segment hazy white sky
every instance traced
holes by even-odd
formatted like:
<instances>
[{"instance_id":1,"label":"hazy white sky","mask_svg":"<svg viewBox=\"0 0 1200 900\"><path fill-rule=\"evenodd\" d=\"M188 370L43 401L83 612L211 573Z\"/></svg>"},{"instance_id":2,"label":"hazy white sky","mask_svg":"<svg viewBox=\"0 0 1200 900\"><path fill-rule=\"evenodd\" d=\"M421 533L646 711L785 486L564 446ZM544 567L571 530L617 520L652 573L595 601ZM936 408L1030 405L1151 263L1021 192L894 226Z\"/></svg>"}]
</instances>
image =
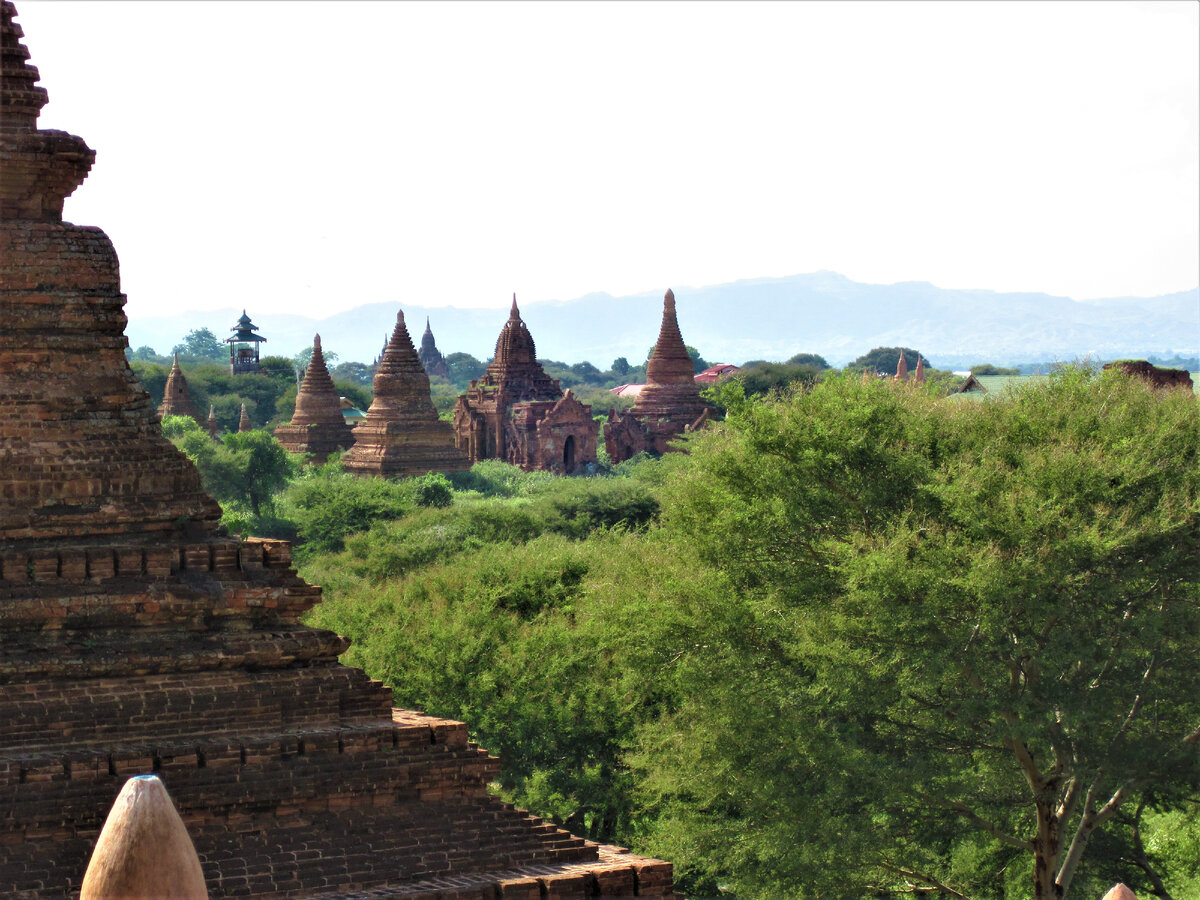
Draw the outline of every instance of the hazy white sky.
<instances>
[{"instance_id":1,"label":"hazy white sky","mask_svg":"<svg viewBox=\"0 0 1200 900\"><path fill-rule=\"evenodd\" d=\"M480 2L17 2L18 17L50 98L40 125L80 134L98 153L92 174L66 205L66 220L102 226L116 243L131 317L232 306L322 316L368 302L501 307L515 291L522 302L666 289L828 269L867 282L930 281L942 287L1042 291L1074 297L1153 295L1195 287L1200 278L1200 6L1193 2Z\"/></svg>"}]
</instances>

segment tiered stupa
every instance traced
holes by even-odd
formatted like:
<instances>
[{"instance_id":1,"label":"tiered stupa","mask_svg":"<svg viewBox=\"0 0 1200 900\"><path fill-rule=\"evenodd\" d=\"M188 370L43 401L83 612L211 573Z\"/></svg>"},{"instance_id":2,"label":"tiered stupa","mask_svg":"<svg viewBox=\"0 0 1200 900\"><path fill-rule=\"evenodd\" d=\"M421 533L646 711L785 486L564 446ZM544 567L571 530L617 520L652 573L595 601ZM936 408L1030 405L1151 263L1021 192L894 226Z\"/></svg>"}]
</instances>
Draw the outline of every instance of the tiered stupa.
<instances>
[{"instance_id":1,"label":"tiered stupa","mask_svg":"<svg viewBox=\"0 0 1200 900\"><path fill-rule=\"evenodd\" d=\"M238 433L247 432L253 430L253 426L249 416L247 408L244 402L240 406Z\"/></svg>"},{"instance_id":2,"label":"tiered stupa","mask_svg":"<svg viewBox=\"0 0 1200 900\"><path fill-rule=\"evenodd\" d=\"M215 439L219 439L220 429L218 421L215 412L215 408L211 403L207 419L206 428L210 436Z\"/></svg>"},{"instance_id":3,"label":"tiered stupa","mask_svg":"<svg viewBox=\"0 0 1200 900\"><path fill-rule=\"evenodd\" d=\"M160 419L169 415L174 416L187 416L199 422L199 418L192 402L188 386L179 364L178 353L176 353L165 384L163 400L157 411Z\"/></svg>"},{"instance_id":4,"label":"tiered stupa","mask_svg":"<svg viewBox=\"0 0 1200 900\"><path fill-rule=\"evenodd\" d=\"M332 453L350 448L354 441L353 430L343 415L340 399L327 368L319 334L314 337L312 356L297 395L294 414L289 424L277 427L274 432L276 439L289 452L310 454L316 463L324 463Z\"/></svg>"},{"instance_id":5,"label":"tiered stupa","mask_svg":"<svg viewBox=\"0 0 1200 900\"><path fill-rule=\"evenodd\" d=\"M348 642L333 633L302 626L298 618L321 594L294 574L287 542L222 536L217 505L202 491L197 470L161 434L153 407L128 366L116 254L101 230L61 222L62 199L82 181L93 155L79 137L35 130L45 92L36 88L10 2L0 4L0 458L0 832L0 896L60 898L76 896L103 821L129 775L155 773L165 782L196 845L210 896L289 897L584 897L670 894L670 866L585 842L496 800L486 792L498 763L467 741L465 725L392 709L390 690L337 660Z\"/></svg>"},{"instance_id":6,"label":"tiered stupa","mask_svg":"<svg viewBox=\"0 0 1200 900\"><path fill-rule=\"evenodd\" d=\"M480 379L471 381L468 391L459 397L454 410L455 443L474 462L484 459L502 459L527 471L537 469L573 474L595 461L599 429L591 414L591 408L575 399L570 390L564 395L557 380L549 378L537 361L534 342L519 312L514 293L510 316L499 335L493 359Z\"/></svg>"},{"instance_id":7,"label":"tiered stupa","mask_svg":"<svg viewBox=\"0 0 1200 900\"><path fill-rule=\"evenodd\" d=\"M416 354L401 311L373 380L374 397L365 420L353 428L354 445L342 458L343 468L358 475L404 476L424 475L429 472L449 473L467 470L470 465L465 456L456 449L450 424L440 421L431 399L429 380Z\"/></svg>"},{"instance_id":8,"label":"tiered stupa","mask_svg":"<svg viewBox=\"0 0 1200 900\"><path fill-rule=\"evenodd\" d=\"M643 452L661 454L671 449L670 441L684 432L698 427L707 420L708 406L701 397L695 379L694 366L682 338L678 325L673 291L668 290L665 295L660 333L647 367L647 384L638 394L633 409L623 415L611 410L605 428L606 449L613 462L621 462Z\"/></svg>"},{"instance_id":9,"label":"tiered stupa","mask_svg":"<svg viewBox=\"0 0 1200 900\"><path fill-rule=\"evenodd\" d=\"M429 321L427 316L427 325L421 341L421 346L418 352L418 356L428 376L450 377L446 359L437 348Z\"/></svg>"}]
</instances>

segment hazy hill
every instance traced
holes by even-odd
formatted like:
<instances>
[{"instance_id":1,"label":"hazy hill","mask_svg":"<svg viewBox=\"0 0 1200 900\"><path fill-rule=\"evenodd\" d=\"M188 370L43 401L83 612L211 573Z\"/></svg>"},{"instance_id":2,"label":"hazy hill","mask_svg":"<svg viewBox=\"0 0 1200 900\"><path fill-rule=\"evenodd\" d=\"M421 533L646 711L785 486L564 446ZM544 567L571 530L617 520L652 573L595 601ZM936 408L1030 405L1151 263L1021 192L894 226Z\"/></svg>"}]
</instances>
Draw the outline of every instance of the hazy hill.
<instances>
[{"instance_id":1,"label":"hazy hill","mask_svg":"<svg viewBox=\"0 0 1200 900\"><path fill-rule=\"evenodd\" d=\"M711 361L739 363L749 359L785 359L799 352L817 352L838 366L877 346L904 345L921 349L936 366L954 367L981 362L1011 363L1074 358L1088 354L1107 357L1200 352L1200 288L1152 298L1128 297L1083 301L1037 293L1000 293L983 290L946 290L921 281L884 285L857 283L830 271L779 278L754 279L697 288L675 286L680 327L686 341ZM539 356L570 362L588 360L604 369L619 355L639 363L657 338L663 291L618 297L596 292L574 300L520 303L522 314L536 342ZM371 361L380 351L394 324L398 300L363 305L320 320L299 316L249 313L268 340L263 352L288 356L311 344L313 333L320 332L325 349L345 360ZM490 356L508 311L403 306L414 342L419 342L428 315L441 352L464 351L483 360ZM131 319L127 331L131 346L149 345L164 354L191 328L207 327L223 339L242 310L231 306L228 310Z\"/></svg>"}]
</instances>

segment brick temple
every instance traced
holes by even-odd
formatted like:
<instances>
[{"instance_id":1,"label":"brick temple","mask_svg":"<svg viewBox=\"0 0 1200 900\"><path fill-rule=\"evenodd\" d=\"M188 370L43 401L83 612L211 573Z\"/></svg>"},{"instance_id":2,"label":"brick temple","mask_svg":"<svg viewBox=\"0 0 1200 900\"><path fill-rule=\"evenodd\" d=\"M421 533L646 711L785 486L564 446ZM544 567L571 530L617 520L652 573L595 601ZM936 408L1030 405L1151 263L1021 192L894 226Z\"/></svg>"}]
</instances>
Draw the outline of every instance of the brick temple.
<instances>
[{"instance_id":1,"label":"brick temple","mask_svg":"<svg viewBox=\"0 0 1200 900\"><path fill-rule=\"evenodd\" d=\"M190 395L186 379L183 374L179 362L178 353L176 353L164 387L163 399L157 411L160 418L168 416L187 416L200 422Z\"/></svg>"},{"instance_id":2,"label":"brick temple","mask_svg":"<svg viewBox=\"0 0 1200 900\"><path fill-rule=\"evenodd\" d=\"M449 378L448 364L445 358L437 348L428 317L426 327L422 337L421 345L418 351L418 357L427 375Z\"/></svg>"},{"instance_id":3,"label":"brick temple","mask_svg":"<svg viewBox=\"0 0 1200 900\"><path fill-rule=\"evenodd\" d=\"M644 451L659 455L672 449L670 442L678 435L698 427L707 420L708 406L700 395L694 372L694 365L687 351L678 325L673 290L668 290L665 295L660 332L647 367L647 383L638 394L633 409L623 414L611 410L605 426L606 449L612 461L617 464Z\"/></svg>"},{"instance_id":4,"label":"brick temple","mask_svg":"<svg viewBox=\"0 0 1200 900\"><path fill-rule=\"evenodd\" d=\"M567 474L576 472L595 461L599 429L591 414L591 407L581 403L568 391L564 394L558 381L547 376L536 358L534 341L520 315L514 294L509 317L498 338L493 359L480 379L471 381L468 391L459 397L454 410L455 443L474 463L483 459L501 459L528 471L537 469Z\"/></svg>"},{"instance_id":5,"label":"brick temple","mask_svg":"<svg viewBox=\"0 0 1200 900\"><path fill-rule=\"evenodd\" d=\"M664 896L672 891L670 865L585 842L487 795L499 763L468 741L465 725L392 708L389 688L337 662L348 641L330 632L302 626L298 617L320 599L320 590L296 577L287 542L226 537L218 527L219 507L203 492L196 469L161 434L153 406L125 361L124 313L114 246L100 229L62 222L62 202L85 178L95 156L80 137L36 128L46 97L22 43L10 1L0 9L0 456L0 841L0 895L25 898L75 897L100 827L127 777L154 771L164 780L196 845L210 895L280 898L386 897L497 898Z\"/></svg>"},{"instance_id":6,"label":"brick temple","mask_svg":"<svg viewBox=\"0 0 1200 900\"><path fill-rule=\"evenodd\" d=\"M374 396L365 419L353 428L354 444L342 458L343 469L358 475L375 476L414 476L432 472L449 473L468 470L470 463L454 444L454 437L450 424L440 421L431 399L429 379L420 363L400 310L394 330L376 369L373 382Z\"/></svg>"},{"instance_id":7,"label":"brick temple","mask_svg":"<svg viewBox=\"0 0 1200 900\"><path fill-rule=\"evenodd\" d=\"M294 413L289 423L276 428L273 435L288 452L310 454L316 464L324 463L332 453L349 448L354 443L353 428L345 421L339 396L327 368L319 334L314 337L311 358L298 391Z\"/></svg>"}]
</instances>

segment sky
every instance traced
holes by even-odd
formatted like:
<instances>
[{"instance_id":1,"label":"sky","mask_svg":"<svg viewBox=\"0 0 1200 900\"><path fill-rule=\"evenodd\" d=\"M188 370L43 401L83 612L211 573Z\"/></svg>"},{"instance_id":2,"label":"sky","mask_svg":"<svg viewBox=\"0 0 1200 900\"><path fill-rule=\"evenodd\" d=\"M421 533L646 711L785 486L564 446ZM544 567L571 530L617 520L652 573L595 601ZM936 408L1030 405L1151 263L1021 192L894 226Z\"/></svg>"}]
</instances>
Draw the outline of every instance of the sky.
<instances>
[{"instance_id":1,"label":"sky","mask_svg":"<svg viewBox=\"0 0 1200 900\"><path fill-rule=\"evenodd\" d=\"M1043 292L1080 299L1159 295L1200 285L1200 5L1186 0L1075 2L473 2L81 2L16 0L25 40L50 96L39 125L81 135L98 154L91 175L66 203L65 220L104 228L117 246L130 318L234 307L322 317L369 302L496 308L600 292L618 295L829 270L866 283L929 281L941 287Z\"/></svg>"}]
</instances>

